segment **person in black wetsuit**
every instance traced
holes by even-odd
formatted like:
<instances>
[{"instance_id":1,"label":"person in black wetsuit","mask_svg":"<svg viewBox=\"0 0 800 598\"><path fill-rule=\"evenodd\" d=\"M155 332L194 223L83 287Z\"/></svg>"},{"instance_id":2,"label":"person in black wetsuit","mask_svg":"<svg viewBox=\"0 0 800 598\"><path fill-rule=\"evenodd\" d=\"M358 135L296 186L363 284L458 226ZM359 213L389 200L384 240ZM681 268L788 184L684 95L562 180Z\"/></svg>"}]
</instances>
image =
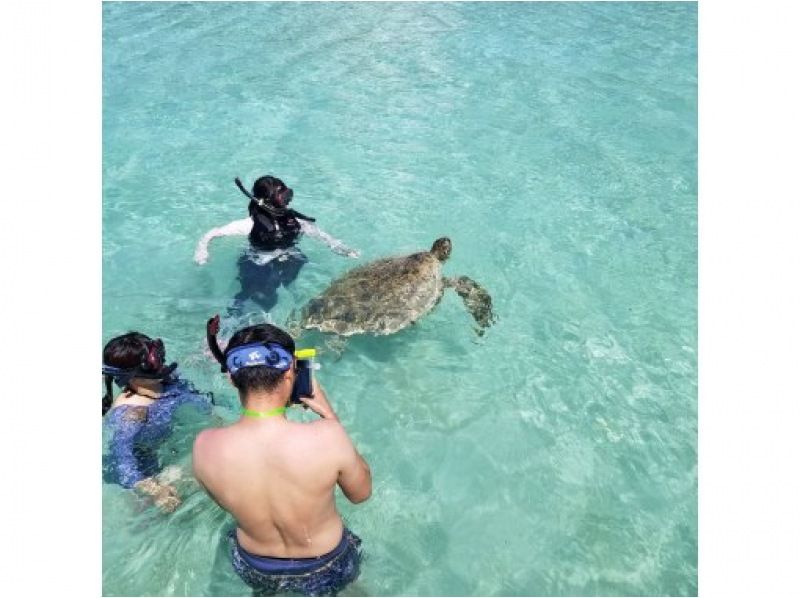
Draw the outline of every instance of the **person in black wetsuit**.
<instances>
[{"instance_id":1,"label":"person in black wetsuit","mask_svg":"<svg viewBox=\"0 0 800 598\"><path fill-rule=\"evenodd\" d=\"M254 183L252 195L244 193L251 198L248 207L248 212L253 221L253 226L249 234L250 243L256 249L268 251L279 249L287 249L293 246L302 231L300 220L311 222L315 220L287 207L293 196L293 190L285 185L281 180L271 176L265 176L260 178Z\"/></svg>"},{"instance_id":2,"label":"person in black wetsuit","mask_svg":"<svg viewBox=\"0 0 800 598\"><path fill-rule=\"evenodd\" d=\"M270 311L277 302L277 291L280 286L285 287L295 279L308 258L295 246L303 233L324 241L335 253L356 259L360 253L324 232L316 226L314 219L288 207L293 197L293 190L278 178L267 175L256 180L251 193L247 191L239 179L235 179L237 186L250 200L248 207L249 218L235 221L207 232L198 243L194 258L198 264L205 264L209 258L208 245L212 238L235 235L248 235L251 248L242 254L237 262L241 289L235 297L229 312L235 315L240 314L246 300L251 299L265 311Z\"/></svg>"}]
</instances>

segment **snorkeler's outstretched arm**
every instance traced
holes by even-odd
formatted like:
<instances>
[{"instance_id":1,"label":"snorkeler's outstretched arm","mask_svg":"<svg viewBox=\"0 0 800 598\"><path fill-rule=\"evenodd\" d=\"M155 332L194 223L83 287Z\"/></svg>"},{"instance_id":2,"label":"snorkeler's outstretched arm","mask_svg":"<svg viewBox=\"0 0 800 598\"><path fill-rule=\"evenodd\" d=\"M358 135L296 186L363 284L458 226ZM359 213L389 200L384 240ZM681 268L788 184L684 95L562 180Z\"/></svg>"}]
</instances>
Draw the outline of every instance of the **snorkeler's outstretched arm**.
<instances>
[{"instance_id":1,"label":"snorkeler's outstretched arm","mask_svg":"<svg viewBox=\"0 0 800 598\"><path fill-rule=\"evenodd\" d=\"M299 220L302 232L309 236L323 241L330 249L336 253L347 257L356 258L360 257L360 251L351 248L347 246L341 241L335 238L323 231L315 224L311 222L303 220Z\"/></svg>"},{"instance_id":2,"label":"snorkeler's outstretched arm","mask_svg":"<svg viewBox=\"0 0 800 598\"><path fill-rule=\"evenodd\" d=\"M194 254L194 261L202 266L207 262L209 255L208 246L211 240L217 237L241 235L248 235L252 229L253 225L252 219L248 217L244 219L233 221L226 225L209 230L199 241Z\"/></svg>"},{"instance_id":3,"label":"snorkeler's outstretched arm","mask_svg":"<svg viewBox=\"0 0 800 598\"><path fill-rule=\"evenodd\" d=\"M132 488L138 483L146 479L146 475L142 470L136 457L135 450L136 438L143 429L147 412L145 408L138 406L133 407L126 407L127 411L114 431L109 447L115 469L114 474L120 485L126 488Z\"/></svg>"},{"instance_id":4,"label":"snorkeler's outstretched arm","mask_svg":"<svg viewBox=\"0 0 800 598\"><path fill-rule=\"evenodd\" d=\"M126 488L131 488L152 498L158 507L167 512L172 512L180 505L181 501L174 487L169 484L161 483L157 478L146 475L140 466L136 453L136 440L143 428L147 415L145 407L128 407L115 431L109 447L115 466L115 476L121 485Z\"/></svg>"}]
</instances>

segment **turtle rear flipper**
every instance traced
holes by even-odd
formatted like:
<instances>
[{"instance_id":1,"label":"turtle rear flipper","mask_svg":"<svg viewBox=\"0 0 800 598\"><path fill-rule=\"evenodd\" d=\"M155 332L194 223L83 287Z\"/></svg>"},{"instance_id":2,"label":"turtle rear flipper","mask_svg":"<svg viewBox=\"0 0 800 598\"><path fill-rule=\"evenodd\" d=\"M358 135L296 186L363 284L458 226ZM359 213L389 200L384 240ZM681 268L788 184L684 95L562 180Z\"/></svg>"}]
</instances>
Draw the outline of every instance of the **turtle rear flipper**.
<instances>
[{"instance_id":1,"label":"turtle rear flipper","mask_svg":"<svg viewBox=\"0 0 800 598\"><path fill-rule=\"evenodd\" d=\"M478 325L476 331L479 335L483 335L485 329L495 322L496 317L492 311L492 299L488 292L474 280L466 276L461 276L454 278L444 278L445 286L453 288L463 300L465 306L475 320Z\"/></svg>"}]
</instances>

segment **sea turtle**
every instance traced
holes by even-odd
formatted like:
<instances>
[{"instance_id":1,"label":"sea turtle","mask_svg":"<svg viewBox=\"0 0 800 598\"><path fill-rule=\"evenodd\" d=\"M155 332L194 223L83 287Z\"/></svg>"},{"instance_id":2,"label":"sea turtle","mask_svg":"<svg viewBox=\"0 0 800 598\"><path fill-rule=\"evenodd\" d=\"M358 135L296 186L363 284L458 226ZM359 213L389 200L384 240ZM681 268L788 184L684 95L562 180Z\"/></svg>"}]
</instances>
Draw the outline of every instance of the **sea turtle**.
<instances>
[{"instance_id":1,"label":"sea turtle","mask_svg":"<svg viewBox=\"0 0 800 598\"><path fill-rule=\"evenodd\" d=\"M450 256L452 244L447 237L435 240L430 250L397 257L383 258L354 268L330 284L328 288L301 308L295 324L303 329L315 329L344 337L356 334L388 335L403 329L425 315L438 304L445 288L451 287L459 294L478 325L476 332L480 335L493 323L492 302L489 293L473 280L465 276L450 278L442 277L442 265Z\"/></svg>"}]
</instances>

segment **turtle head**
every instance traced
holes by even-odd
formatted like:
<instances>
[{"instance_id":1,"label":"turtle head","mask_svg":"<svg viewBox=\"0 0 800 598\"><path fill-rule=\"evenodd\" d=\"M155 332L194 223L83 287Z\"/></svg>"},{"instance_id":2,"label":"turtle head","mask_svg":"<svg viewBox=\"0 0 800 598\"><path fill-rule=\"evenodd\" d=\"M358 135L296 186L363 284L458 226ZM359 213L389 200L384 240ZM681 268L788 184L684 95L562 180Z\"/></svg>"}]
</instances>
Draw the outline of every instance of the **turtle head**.
<instances>
[{"instance_id":1,"label":"turtle head","mask_svg":"<svg viewBox=\"0 0 800 598\"><path fill-rule=\"evenodd\" d=\"M450 239L446 237L443 237L436 240L431 247L431 253L442 262L445 262L449 257L451 252L452 246Z\"/></svg>"}]
</instances>

